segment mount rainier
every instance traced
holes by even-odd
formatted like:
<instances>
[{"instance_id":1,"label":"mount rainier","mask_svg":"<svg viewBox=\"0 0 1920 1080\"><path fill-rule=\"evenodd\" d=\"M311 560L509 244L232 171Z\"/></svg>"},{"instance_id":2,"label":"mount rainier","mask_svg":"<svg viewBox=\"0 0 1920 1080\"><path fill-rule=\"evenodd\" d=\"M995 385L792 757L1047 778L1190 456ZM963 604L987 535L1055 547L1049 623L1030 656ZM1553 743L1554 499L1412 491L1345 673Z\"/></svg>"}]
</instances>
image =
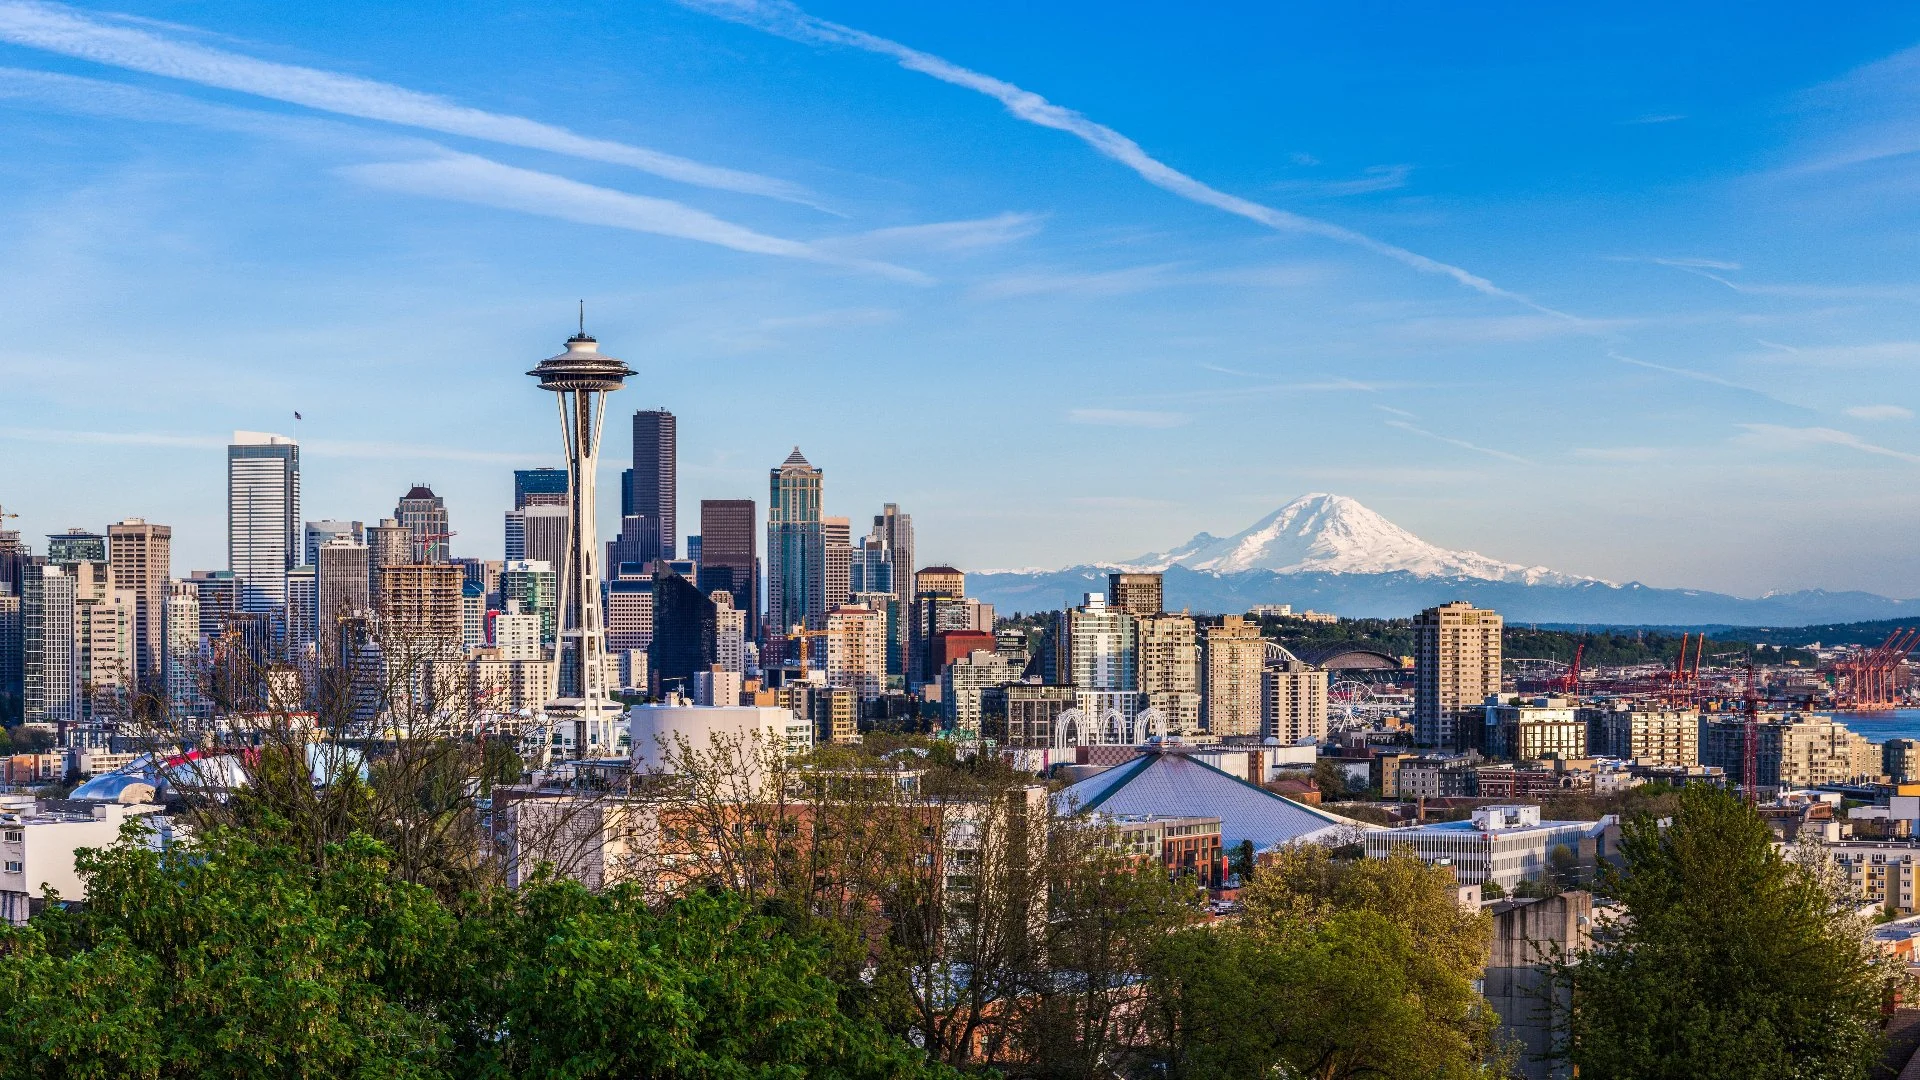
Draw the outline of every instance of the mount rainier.
<instances>
[{"instance_id":1,"label":"mount rainier","mask_svg":"<svg viewBox=\"0 0 1920 1080\"><path fill-rule=\"evenodd\" d=\"M1317 493L1297 498L1239 533L1223 538L1203 532L1176 548L1110 563L1087 564L1054 571L990 571L968 574L968 591L1007 613L1057 609L1079 603L1082 593L1104 591L1109 570L1163 571L1168 609L1213 613L1241 611L1259 603L1287 603L1353 617L1406 617L1435 604L1461 598L1499 611L1515 622L1635 625L1794 625L1920 616L1920 601L1891 599L1868 593L1813 590L1748 598L1692 590L1652 588L1635 582L1622 584L1502 561L1476 552L1451 550L1428 543L1347 496Z\"/></svg>"}]
</instances>

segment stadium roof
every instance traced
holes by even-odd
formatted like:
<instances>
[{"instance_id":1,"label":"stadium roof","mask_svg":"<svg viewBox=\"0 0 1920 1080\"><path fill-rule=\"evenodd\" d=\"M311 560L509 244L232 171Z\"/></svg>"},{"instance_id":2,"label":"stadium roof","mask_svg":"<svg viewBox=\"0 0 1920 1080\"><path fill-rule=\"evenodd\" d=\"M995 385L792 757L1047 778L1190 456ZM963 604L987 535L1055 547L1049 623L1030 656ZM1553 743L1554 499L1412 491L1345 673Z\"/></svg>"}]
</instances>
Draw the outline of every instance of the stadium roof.
<instances>
[{"instance_id":1,"label":"stadium roof","mask_svg":"<svg viewBox=\"0 0 1920 1080\"><path fill-rule=\"evenodd\" d=\"M1066 788L1055 796L1058 812L1219 817L1224 847L1232 848L1249 839L1257 850L1295 843L1343 842L1358 835L1353 830L1366 828L1363 823L1293 802L1182 752L1148 752L1128 763L1103 772Z\"/></svg>"}]
</instances>

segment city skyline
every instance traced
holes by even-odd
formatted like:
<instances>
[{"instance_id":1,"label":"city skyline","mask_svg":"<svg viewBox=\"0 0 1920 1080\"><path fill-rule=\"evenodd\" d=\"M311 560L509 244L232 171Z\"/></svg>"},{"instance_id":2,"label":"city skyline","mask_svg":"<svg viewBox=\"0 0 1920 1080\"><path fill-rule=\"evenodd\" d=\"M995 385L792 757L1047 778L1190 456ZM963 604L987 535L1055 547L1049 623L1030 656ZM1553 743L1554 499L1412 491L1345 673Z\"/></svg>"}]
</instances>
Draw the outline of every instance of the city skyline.
<instances>
[{"instance_id":1,"label":"city skyline","mask_svg":"<svg viewBox=\"0 0 1920 1080\"><path fill-rule=\"evenodd\" d=\"M1071 12L665 4L519 18L476 14L441 47L439 20L383 17L351 4L304 22L236 6L69 7L0 3L0 128L21 151L1 174L0 365L18 404L0 431L10 482L0 497L30 538L135 516L174 527L176 567L224 567L218 458L232 429L280 432L301 441L304 515L373 521L421 479L447 500L456 551L494 557L512 469L560 463L544 415L524 400L517 358L539 354L584 294L589 326L642 371L611 412L668 409L680 419L681 521L695 521L700 498L759 498L759 475L796 443L835 478L826 513L862 521L887 501L913 511L924 561L981 568L1111 560L1237 527L1310 490L1348 493L1437 544L1578 574L1738 593L1817 587L1920 596L1920 501L1904 493L1920 460L1909 318L1912 199L1900 177L1920 13L1877 5L1838 23L1760 7L1734 27L1696 7L1580 14L1408 13L1384 27L1329 13L1218 12L1173 25L1124 10L1094 31ZM953 423L885 425L859 393L936 400ZM943 469L960 431L1027 464L995 473ZM1641 66L1624 86L1611 67L1629 39ZM616 451L601 469L605 493L628 463ZM78 335L90 377L70 378Z\"/></svg>"}]
</instances>

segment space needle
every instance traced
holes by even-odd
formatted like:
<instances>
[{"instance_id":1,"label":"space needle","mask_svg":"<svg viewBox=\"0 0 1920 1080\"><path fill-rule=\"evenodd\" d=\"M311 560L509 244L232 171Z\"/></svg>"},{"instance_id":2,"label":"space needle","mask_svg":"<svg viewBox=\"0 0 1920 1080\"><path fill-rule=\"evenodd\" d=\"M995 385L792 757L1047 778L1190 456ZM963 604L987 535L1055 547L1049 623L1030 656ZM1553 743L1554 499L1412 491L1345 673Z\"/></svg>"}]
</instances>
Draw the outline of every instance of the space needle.
<instances>
[{"instance_id":1,"label":"space needle","mask_svg":"<svg viewBox=\"0 0 1920 1080\"><path fill-rule=\"evenodd\" d=\"M596 529L595 483L606 397L636 373L621 360L599 353L597 339L585 333L583 304L578 332L566 340L566 351L541 361L528 375L538 379L540 388L556 394L569 476L570 515L565 563L558 574L561 623L556 659L556 686L544 712L553 729L570 734L572 757L613 756L621 707L610 695L607 676L605 626L601 610ZM551 748L553 730L548 731L543 754Z\"/></svg>"}]
</instances>

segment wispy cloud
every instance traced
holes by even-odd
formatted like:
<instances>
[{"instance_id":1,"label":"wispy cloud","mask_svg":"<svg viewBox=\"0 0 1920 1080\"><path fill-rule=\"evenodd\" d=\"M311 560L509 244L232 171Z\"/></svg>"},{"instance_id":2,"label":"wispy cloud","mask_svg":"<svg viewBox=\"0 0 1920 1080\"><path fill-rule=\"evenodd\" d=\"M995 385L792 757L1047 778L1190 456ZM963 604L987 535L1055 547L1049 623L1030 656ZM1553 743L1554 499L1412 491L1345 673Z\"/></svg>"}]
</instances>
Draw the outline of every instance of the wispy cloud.
<instances>
[{"instance_id":1,"label":"wispy cloud","mask_svg":"<svg viewBox=\"0 0 1920 1080\"><path fill-rule=\"evenodd\" d=\"M842 250L876 251L896 249L918 251L967 252L1006 246L1040 232L1041 220L1039 215L1015 212L1005 212L991 217L886 228L820 242L819 246Z\"/></svg>"},{"instance_id":2,"label":"wispy cloud","mask_svg":"<svg viewBox=\"0 0 1920 1080\"><path fill-rule=\"evenodd\" d=\"M270 62L128 26L100 21L72 8L26 0L0 0L0 40L88 61L271 99L328 112L626 166L686 184L813 204L813 197L799 186L779 179L704 163L636 145L591 137L527 118L485 111L383 82L306 67Z\"/></svg>"},{"instance_id":3,"label":"wispy cloud","mask_svg":"<svg viewBox=\"0 0 1920 1080\"><path fill-rule=\"evenodd\" d=\"M1810 111L1818 114L1814 150L1791 171L1803 173L1829 171L1907 155L1920 150L1920 128L1911 119L1920 99L1920 46L1915 46L1855 69L1840 78L1808 90L1800 96Z\"/></svg>"},{"instance_id":4,"label":"wispy cloud","mask_svg":"<svg viewBox=\"0 0 1920 1080\"><path fill-rule=\"evenodd\" d=\"M1649 114L1623 122L1630 125L1650 125L1670 123L1688 119L1687 114Z\"/></svg>"},{"instance_id":5,"label":"wispy cloud","mask_svg":"<svg viewBox=\"0 0 1920 1080\"><path fill-rule=\"evenodd\" d=\"M1843 345L1807 345L1782 347L1774 346L1775 351L1763 354L1755 354L1755 358L1775 363L1825 367L1854 367L1909 366L1920 362L1920 341L1885 341Z\"/></svg>"},{"instance_id":6,"label":"wispy cloud","mask_svg":"<svg viewBox=\"0 0 1920 1080\"><path fill-rule=\"evenodd\" d=\"M1775 403L1797 409L1802 407L1767 392L1711 373L1642 360L1615 352L1609 352L1607 356L1621 363L1667 374L1677 377L1735 390L1754 395Z\"/></svg>"},{"instance_id":7,"label":"wispy cloud","mask_svg":"<svg viewBox=\"0 0 1920 1080\"><path fill-rule=\"evenodd\" d=\"M325 457L381 460L400 459L441 460L501 464L522 463L530 459L526 452L472 450L441 444L416 444L380 441L345 441L314 439L302 441L302 453ZM187 435L159 432L71 430L17 427L0 427L0 439L43 444L133 446L161 449L220 450L228 445L226 438L208 435Z\"/></svg>"},{"instance_id":8,"label":"wispy cloud","mask_svg":"<svg viewBox=\"0 0 1920 1080\"><path fill-rule=\"evenodd\" d=\"M1192 202L1231 213L1276 230L1317 236L1366 250L1423 273L1440 275L1483 295L1501 298L1547 313L1574 319L1463 269L1338 225L1281 210L1218 190L1152 157L1137 143L1117 131L1011 83L963 67L906 45L810 15L787 0L680 0L688 7L802 43L844 45L890 58L905 68L996 99L1020 120L1075 136L1103 155L1127 167L1148 182Z\"/></svg>"},{"instance_id":9,"label":"wispy cloud","mask_svg":"<svg viewBox=\"0 0 1920 1080\"><path fill-rule=\"evenodd\" d=\"M1916 414L1909 408L1889 404L1851 406L1845 410L1846 415L1859 419L1873 421L1902 420L1912 420Z\"/></svg>"},{"instance_id":10,"label":"wispy cloud","mask_svg":"<svg viewBox=\"0 0 1920 1080\"><path fill-rule=\"evenodd\" d=\"M921 273L886 263L840 256L803 242L763 234L680 203L595 186L547 173L518 168L472 155L452 153L421 161L356 164L339 167L336 172L352 180L386 190L460 201L576 222L701 241L739 251L844 265L923 285L931 280Z\"/></svg>"},{"instance_id":11,"label":"wispy cloud","mask_svg":"<svg viewBox=\"0 0 1920 1080\"><path fill-rule=\"evenodd\" d=\"M1868 442L1848 432L1822 427L1789 427L1775 424L1740 424L1745 433L1737 438L1744 443L1775 448L1793 449L1820 446L1839 446L1865 453L1920 464L1920 454L1911 453Z\"/></svg>"},{"instance_id":12,"label":"wispy cloud","mask_svg":"<svg viewBox=\"0 0 1920 1080\"><path fill-rule=\"evenodd\" d=\"M1273 185L1276 191L1330 197L1345 197L1399 189L1405 187L1413 170L1412 165L1402 164L1367 166L1358 177L1336 180L1307 179L1283 181Z\"/></svg>"},{"instance_id":13,"label":"wispy cloud","mask_svg":"<svg viewBox=\"0 0 1920 1080\"><path fill-rule=\"evenodd\" d=\"M995 299L1050 295L1070 295L1103 297L1131 294L1176 283L1172 273L1178 265L1169 263L1095 272L1036 272L1009 274L983 282L969 291L976 297Z\"/></svg>"},{"instance_id":14,"label":"wispy cloud","mask_svg":"<svg viewBox=\"0 0 1920 1080\"><path fill-rule=\"evenodd\" d=\"M1641 446L1626 446L1622 447L1587 448L1574 448L1573 456L1594 461L1633 463L1644 462L1657 459L1667 452L1660 448Z\"/></svg>"},{"instance_id":15,"label":"wispy cloud","mask_svg":"<svg viewBox=\"0 0 1920 1080\"><path fill-rule=\"evenodd\" d=\"M1376 404L1374 408L1382 412L1401 417L1409 420L1417 418L1417 414L1409 411L1389 406Z\"/></svg>"},{"instance_id":16,"label":"wispy cloud","mask_svg":"<svg viewBox=\"0 0 1920 1080\"><path fill-rule=\"evenodd\" d=\"M1162 429L1182 426L1191 421L1189 414L1175 412L1092 408L1076 408L1067 413L1070 423L1086 425Z\"/></svg>"},{"instance_id":17,"label":"wispy cloud","mask_svg":"<svg viewBox=\"0 0 1920 1080\"><path fill-rule=\"evenodd\" d=\"M1510 462L1529 465L1534 464L1527 459L1508 452L1479 445L1466 440L1430 431L1403 420L1389 420L1384 422L1386 426L1416 434L1437 441Z\"/></svg>"},{"instance_id":18,"label":"wispy cloud","mask_svg":"<svg viewBox=\"0 0 1920 1080\"><path fill-rule=\"evenodd\" d=\"M1074 504L1091 508L1132 511L1144 511L1163 510L1178 505L1168 500L1156 499L1138 496L1075 496L1070 501Z\"/></svg>"}]
</instances>

